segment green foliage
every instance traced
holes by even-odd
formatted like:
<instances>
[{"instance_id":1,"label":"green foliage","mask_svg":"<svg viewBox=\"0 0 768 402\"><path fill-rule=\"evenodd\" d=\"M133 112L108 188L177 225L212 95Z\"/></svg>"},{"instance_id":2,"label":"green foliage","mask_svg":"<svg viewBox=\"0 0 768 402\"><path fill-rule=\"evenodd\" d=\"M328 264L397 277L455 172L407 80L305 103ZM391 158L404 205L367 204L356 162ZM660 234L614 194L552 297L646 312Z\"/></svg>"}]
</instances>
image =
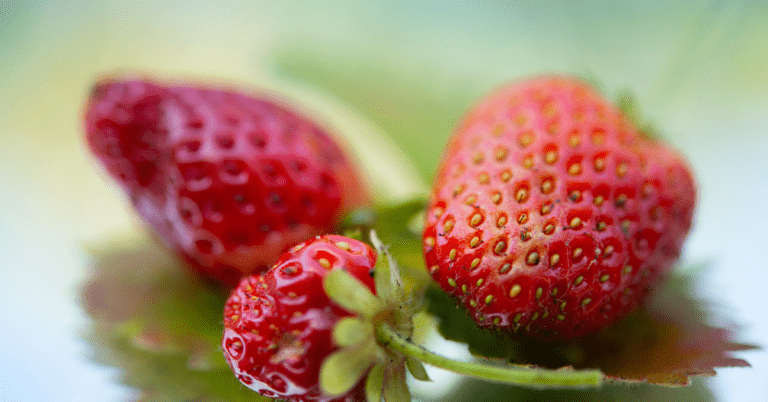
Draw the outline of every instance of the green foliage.
<instances>
[{"instance_id":1,"label":"green foliage","mask_svg":"<svg viewBox=\"0 0 768 402\"><path fill-rule=\"evenodd\" d=\"M479 402L496 402L500 401L509 402L608 402L710 402L715 400L713 395L707 388L704 380L697 379L691 387L681 388L662 387L645 384L640 384L628 386L622 384L614 385L608 384L599 389L548 389L544 390L510 386L468 378L451 385L451 392L438 398L416 395L414 396L424 402L462 402L466 401Z\"/></svg>"},{"instance_id":2,"label":"green foliage","mask_svg":"<svg viewBox=\"0 0 768 402\"><path fill-rule=\"evenodd\" d=\"M342 232L346 234L357 234L358 238L371 243L367 233L374 229L383 243L389 246L390 253L396 259L404 277L414 286L425 287L431 280L427 273L424 263L421 246L421 230L418 225L423 221L421 214L426 206L426 200L416 199L393 205L379 205L373 210L364 210L354 211L344 220Z\"/></svg>"},{"instance_id":3,"label":"green foliage","mask_svg":"<svg viewBox=\"0 0 768 402\"><path fill-rule=\"evenodd\" d=\"M690 376L713 375L716 367L748 366L747 362L732 356L732 352L755 347L734 342L731 331L708 326L706 304L691 295L692 278L678 273L655 293L646 304L610 328L572 341L555 343L537 341L504 331L479 329L464 310L456 305L442 290L432 286L427 293L430 313L439 318L439 329L444 338L468 344L470 352L478 356L504 360L512 363L529 364L549 370L569 366L579 369L598 368L612 381L632 383L641 382L670 386L690 385Z\"/></svg>"}]
</instances>

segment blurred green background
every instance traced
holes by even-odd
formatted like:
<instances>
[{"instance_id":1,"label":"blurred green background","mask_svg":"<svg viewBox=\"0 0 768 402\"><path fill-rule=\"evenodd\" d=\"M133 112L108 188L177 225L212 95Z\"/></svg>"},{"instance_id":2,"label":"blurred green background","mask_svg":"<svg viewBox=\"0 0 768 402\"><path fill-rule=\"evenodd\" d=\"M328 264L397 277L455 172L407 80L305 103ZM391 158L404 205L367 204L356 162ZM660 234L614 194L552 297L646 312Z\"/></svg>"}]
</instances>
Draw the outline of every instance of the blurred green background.
<instances>
[{"instance_id":1,"label":"blurred green background","mask_svg":"<svg viewBox=\"0 0 768 402\"><path fill-rule=\"evenodd\" d=\"M276 91L308 105L341 132L368 171L380 197L391 200L426 191L445 142L458 118L479 96L505 81L533 74L555 72L575 74L595 81L610 98L625 88L635 93L645 116L690 159L701 187L696 225L683 254L688 262L708 261L710 267L700 279L699 292L719 306L717 323L738 328L743 341L768 345L768 315L764 310L768 207L768 4L760 1L539 2L535 1L337 1L182 2L50 3L0 1L0 307L0 401L45 401L124 400L132 394L112 381L117 372L87 362L90 347L79 338L86 320L77 303L77 290L86 275L84 246L139 228L120 195L88 155L82 143L81 116L88 90L99 75L140 71L164 78L233 82ZM743 354L753 369L722 369L716 378L698 381L695 389L663 394L660 398L764 401L768 396L768 355L760 351ZM423 387L426 394L439 395L445 388L438 384ZM576 398L563 392L547 398ZM525 392L531 401L544 395Z\"/></svg>"}]
</instances>

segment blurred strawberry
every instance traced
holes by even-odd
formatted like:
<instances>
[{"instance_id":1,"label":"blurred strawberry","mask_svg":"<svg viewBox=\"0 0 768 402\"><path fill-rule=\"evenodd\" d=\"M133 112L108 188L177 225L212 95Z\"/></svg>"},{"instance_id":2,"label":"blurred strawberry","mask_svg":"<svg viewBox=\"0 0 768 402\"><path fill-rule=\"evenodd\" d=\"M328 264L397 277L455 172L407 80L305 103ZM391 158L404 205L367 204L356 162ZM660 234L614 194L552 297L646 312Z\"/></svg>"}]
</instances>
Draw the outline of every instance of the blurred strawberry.
<instances>
[{"instance_id":1,"label":"blurred strawberry","mask_svg":"<svg viewBox=\"0 0 768 402\"><path fill-rule=\"evenodd\" d=\"M370 199L353 163L327 131L309 118L269 97L240 93L232 90L181 85L167 86L143 79L123 80L103 80L94 88L85 117L88 145L97 158L128 195L139 214L168 245L182 254L197 272L233 287L242 275L259 271L272 264L287 247L335 228L342 216L353 208L368 203Z\"/></svg>"}]
</instances>

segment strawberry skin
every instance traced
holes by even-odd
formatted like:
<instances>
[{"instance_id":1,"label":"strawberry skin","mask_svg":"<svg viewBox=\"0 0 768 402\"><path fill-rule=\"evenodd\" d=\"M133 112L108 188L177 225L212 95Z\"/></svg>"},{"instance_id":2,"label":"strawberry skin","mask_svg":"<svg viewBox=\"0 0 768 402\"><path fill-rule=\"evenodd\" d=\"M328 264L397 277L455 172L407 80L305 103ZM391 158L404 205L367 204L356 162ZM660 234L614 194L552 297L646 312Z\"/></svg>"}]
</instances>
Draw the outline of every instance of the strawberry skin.
<instances>
[{"instance_id":1,"label":"strawberry skin","mask_svg":"<svg viewBox=\"0 0 768 402\"><path fill-rule=\"evenodd\" d=\"M323 395L318 384L320 365L326 357L338 349L332 339L333 328L339 319L352 315L331 301L324 291L322 279L334 270L344 270L359 280L375 294L375 287L372 273L377 258L374 250L364 243L338 235L325 235L300 244L281 256L275 266L262 275L245 277L233 291L225 306L224 317L225 330L222 342L225 358L237 377L243 384L265 396L293 401L352 401L365 399L363 390L364 380L348 394L341 397L333 398Z\"/></svg>"},{"instance_id":2,"label":"strawberry skin","mask_svg":"<svg viewBox=\"0 0 768 402\"><path fill-rule=\"evenodd\" d=\"M177 85L167 86L147 80L104 80L95 87L86 112L86 137L90 149L127 194L140 215L163 240L184 257L197 272L230 286L236 285L241 275L259 271L271 265L287 247L319 234L332 231L344 213L369 201L367 192L351 162L327 131L308 118L270 98L254 96L224 89Z\"/></svg>"},{"instance_id":3,"label":"strawberry skin","mask_svg":"<svg viewBox=\"0 0 768 402\"><path fill-rule=\"evenodd\" d=\"M667 274L678 257L692 221L696 189L690 170L681 156L661 143L644 137L617 109L584 84L574 79L554 76L536 78L504 86L481 101L464 117L446 150L431 194L423 240L426 264L434 280L464 305L480 326L504 328L543 339L568 339L607 327L641 303L653 285Z\"/></svg>"}]
</instances>

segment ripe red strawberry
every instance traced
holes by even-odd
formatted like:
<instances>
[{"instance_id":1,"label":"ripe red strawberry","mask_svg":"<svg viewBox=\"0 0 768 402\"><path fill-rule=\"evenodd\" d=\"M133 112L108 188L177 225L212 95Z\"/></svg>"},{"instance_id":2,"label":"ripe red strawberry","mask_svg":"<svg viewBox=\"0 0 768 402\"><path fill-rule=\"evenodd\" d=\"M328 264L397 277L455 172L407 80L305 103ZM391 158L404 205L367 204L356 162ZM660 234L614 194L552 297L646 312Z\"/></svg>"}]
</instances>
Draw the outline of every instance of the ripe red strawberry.
<instances>
[{"instance_id":1,"label":"ripe red strawberry","mask_svg":"<svg viewBox=\"0 0 768 402\"><path fill-rule=\"evenodd\" d=\"M86 116L87 140L91 150L127 193L139 213L161 238L193 263L193 268L205 275L234 286L242 275L260 270L272 264L286 247L333 229L344 212L368 201L367 193L350 161L327 131L308 118L270 98L252 96L225 89L182 86L165 86L145 80L105 80L95 87Z\"/></svg>"},{"instance_id":2,"label":"ripe red strawberry","mask_svg":"<svg viewBox=\"0 0 768 402\"><path fill-rule=\"evenodd\" d=\"M365 399L362 381L347 394L336 398L323 395L318 385L321 363L339 347L332 340L333 330L338 320L353 315L330 300L323 287L323 279L332 271L345 270L375 293L375 287L372 275L377 256L373 249L359 241L336 235L326 235L297 245L279 259L275 266L263 275L245 277L231 294L224 311L225 330L222 344L227 362L242 383L265 396L293 401L352 401Z\"/></svg>"},{"instance_id":3,"label":"ripe red strawberry","mask_svg":"<svg viewBox=\"0 0 768 402\"><path fill-rule=\"evenodd\" d=\"M696 188L687 165L679 155L659 142L644 137L620 112L584 84L571 78L543 77L505 86L483 100L465 116L447 149L432 192L423 239L426 263L431 274L443 289L459 299L481 326L523 330L538 338L570 338L592 332L611 324L642 302L652 285L667 273L677 258L691 224Z\"/></svg>"}]
</instances>

